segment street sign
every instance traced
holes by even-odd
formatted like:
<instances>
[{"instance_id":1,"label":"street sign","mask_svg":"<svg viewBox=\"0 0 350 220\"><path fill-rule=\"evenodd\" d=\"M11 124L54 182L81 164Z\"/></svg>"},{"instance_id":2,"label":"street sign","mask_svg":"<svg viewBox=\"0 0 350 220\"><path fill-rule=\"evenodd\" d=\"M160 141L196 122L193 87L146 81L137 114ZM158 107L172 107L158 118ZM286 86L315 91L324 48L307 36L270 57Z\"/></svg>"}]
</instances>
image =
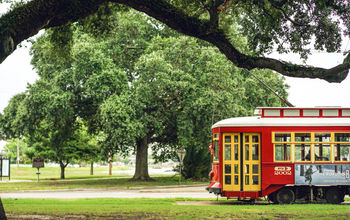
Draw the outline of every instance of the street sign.
<instances>
[{"instance_id":1,"label":"street sign","mask_svg":"<svg viewBox=\"0 0 350 220\"><path fill-rule=\"evenodd\" d=\"M35 158L34 157L32 167L35 168L39 168L37 169L44 167L44 160L39 156Z\"/></svg>"},{"instance_id":2,"label":"street sign","mask_svg":"<svg viewBox=\"0 0 350 220\"><path fill-rule=\"evenodd\" d=\"M33 168L37 168L37 170L38 170L36 174L37 174L37 182L39 182L39 176L40 174L39 169L44 167L44 159L43 159L39 156L35 158L34 157L32 166Z\"/></svg>"}]
</instances>

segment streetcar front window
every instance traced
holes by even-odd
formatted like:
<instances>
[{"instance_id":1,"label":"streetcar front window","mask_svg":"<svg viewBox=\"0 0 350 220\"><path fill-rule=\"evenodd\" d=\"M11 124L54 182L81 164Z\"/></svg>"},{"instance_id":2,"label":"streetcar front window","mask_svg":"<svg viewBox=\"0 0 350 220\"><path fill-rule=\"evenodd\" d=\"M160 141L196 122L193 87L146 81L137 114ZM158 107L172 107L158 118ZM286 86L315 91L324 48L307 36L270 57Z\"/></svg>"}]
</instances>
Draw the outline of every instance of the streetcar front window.
<instances>
[{"instance_id":1,"label":"streetcar front window","mask_svg":"<svg viewBox=\"0 0 350 220\"><path fill-rule=\"evenodd\" d=\"M218 134L214 134L213 137L213 147L214 151L213 160L214 162L218 162L219 160L219 136Z\"/></svg>"}]
</instances>

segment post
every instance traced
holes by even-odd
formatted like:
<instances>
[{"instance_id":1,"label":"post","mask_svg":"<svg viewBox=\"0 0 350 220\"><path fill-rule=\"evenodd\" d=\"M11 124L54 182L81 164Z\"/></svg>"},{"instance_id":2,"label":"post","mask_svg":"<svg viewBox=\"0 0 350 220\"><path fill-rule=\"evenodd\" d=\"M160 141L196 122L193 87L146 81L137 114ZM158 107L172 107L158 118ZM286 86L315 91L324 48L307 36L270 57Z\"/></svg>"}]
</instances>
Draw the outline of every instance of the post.
<instances>
[{"instance_id":1,"label":"post","mask_svg":"<svg viewBox=\"0 0 350 220\"><path fill-rule=\"evenodd\" d=\"M41 168L37 168L37 182L39 182L39 176L40 174L39 169Z\"/></svg>"},{"instance_id":2,"label":"post","mask_svg":"<svg viewBox=\"0 0 350 220\"><path fill-rule=\"evenodd\" d=\"M3 164L2 166L3 159L1 154L0 157L0 179L2 182L2 174L3 176L2 172L2 168Z\"/></svg>"},{"instance_id":3,"label":"post","mask_svg":"<svg viewBox=\"0 0 350 220\"><path fill-rule=\"evenodd\" d=\"M19 160L20 162L19 153L19 136L17 139L17 159L16 162L18 168L19 166Z\"/></svg>"},{"instance_id":4,"label":"post","mask_svg":"<svg viewBox=\"0 0 350 220\"><path fill-rule=\"evenodd\" d=\"M182 168L182 164L180 161L180 167L179 171L180 169L179 178L179 184L181 184Z\"/></svg>"},{"instance_id":5,"label":"post","mask_svg":"<svg viewBox=\"0 0 350 220\"><path fill-rule=\"evenodd\" d=\"M9 156L9 161L8 172L9 176L8 174L9 177L9 181L10 180L10 176L11 164L11 156Z\"/></svg>"}]
</instances>

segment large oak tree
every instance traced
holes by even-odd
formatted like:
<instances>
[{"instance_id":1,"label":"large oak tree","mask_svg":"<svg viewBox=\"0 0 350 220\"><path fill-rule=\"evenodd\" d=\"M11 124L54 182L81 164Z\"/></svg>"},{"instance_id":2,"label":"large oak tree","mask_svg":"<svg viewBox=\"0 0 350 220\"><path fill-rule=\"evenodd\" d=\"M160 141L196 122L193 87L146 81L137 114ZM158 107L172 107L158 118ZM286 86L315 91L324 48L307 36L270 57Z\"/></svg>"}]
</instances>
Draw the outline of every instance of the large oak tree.
<instances>
[{"instance_id":1,"label":"large oak tree","mask_svg":"<svg viewBox=\"0 0 350 220\"><path fill-rule=\"evenodd\" d=\"M350 67L350 54L346 56L343 63L329 69L292 64L263 56L264 53L271 51L275 45L280 52L299 52L304 58L309 51L309 47L330 52L339 51L342 42L341 37L350 35L350 18L349 14L350 6L348 0L299 0L293 1L277 0L148 0L32 0L15 7L0 18L0 58L1 62L15 50L16 46L24 40L36 34L39 30L66 24L95 13L100 6L108 3L124 5L145 13L157 19L178 32L204 40L213 44L236 66L250 70L256 68L268 68L276 71L286 76L316 78L324 79L330 82L340 82L346 78ZM238 23L241 30L240 34L246 37L254 53L245 53L237 48L226 28L232 23Z\"/></svg>"}]
</instances>

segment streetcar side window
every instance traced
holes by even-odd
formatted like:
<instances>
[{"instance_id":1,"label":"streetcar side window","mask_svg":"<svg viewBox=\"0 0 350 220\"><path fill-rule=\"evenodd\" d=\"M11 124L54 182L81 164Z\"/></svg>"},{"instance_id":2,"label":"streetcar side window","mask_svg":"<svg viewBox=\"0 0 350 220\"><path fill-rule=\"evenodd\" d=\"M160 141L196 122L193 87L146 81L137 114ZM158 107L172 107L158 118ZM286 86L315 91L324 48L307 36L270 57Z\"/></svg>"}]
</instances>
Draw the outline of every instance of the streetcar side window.
<instances>
[{"instance_id":1,"label":"streetcar side window","mask_svg":"<svg viewBox=\"0 0 350 220\"><path fill-rule=\"evenodd\" d=\"M329 144L315 144L315 161L330 161L331 155L331 145Z\"/></svg>"},{"instance_id":2,"label":"streetcar side window","mask_svg":"<svg viewBox=\"0 0 350 220\"><path fill-rule=\"evenodd\" d=\"M311 142L311 133L295 133L295 142Z\"/></svg>"},{"instance_id":3,"label":"streetcar side window","mask_svg":"<svg viewBox=\"0 0 350 220\"><path fill-rule=\"evenodd\" d=\"M350 133L335 133L335 142L350 142Z\"/></svg>"},{"instance_id":4,"label":"streetcar side window","mask_svg":"<svg viewBox=\"0 0 350 220\"><path fill-rule=\"evenodd\" d=\"M302 144L295 144L295 161L298 162L307 162L311 161L311 146L310 144L306 144L300 143Z\"/></svg>"},{"instance_id":5,"label":"streetcar side window","mask_svg":"<svg viewBox=\"0 0 350 220\"><path fill-rule=\"evenodd\" d=\"M335 133L335 137L334 154L334 161L337 162L346 161L350 161L350 133Z\"/></svg>"},{"instance_id":6,"label":"streetcar side window","mask_svg":"<svg viewBox=\"0 0 350 220\"><path fill-rule=\"evenodd\" d=\"M331 134L329 133L315 133L315 142L331 142Z\"/></svg>"},{"instance_id":7,"label":"streetcar side window","mask_svg":"<svg viewBox=\"0 0 350 220\"><path fill-rule=\"evenodd\" d=\"M275 133L275 136L274 141L277 142L291 142L291 133Z\"/></svg>"},{"instance_id":8,"label":"streetcar side window","mask_svg":"<svg viewBox=\"0 0 350 220\"><path fill-rule=\"evenodd\" d=\"M315 133L315 137L314 139L315 143L314 148L314 160L317 161L330 161L331 159L331 143L330 145L331 139L331 133Z\"/></svg>"},{"instance_id":9,"label":"streetcar side window","mask_svg":"<svg viewBox=\"0 0 350 220\"><path fill-rule=\"evenodd\" d=\"M335 147L335 161L350 161L350 144L336 144Z\"/></svg>"},{"instance_id":10,"label":"streetcar side window","mask_svg":"<svg viewBox=\"0 0 350 220\"><path fill-rule=\"evenodd\" d=\"M290 161L291 155L291 145L289 144L275 144L274 151L275 149L275 161Z\"/></svg>"},{"instance_id":11,"label":"streetcar side window","mask_svg":"<svg viewBox=\"0 0 350 220\"><path fill-rule=\"evenodd\" d=\"M274 151L274 162L337 162L350 161L350 132L272 132L272 140ZM290 155L293 154L293 157Z\"/></svg>"},{"instance_id":12,"label":"streetcar side window","mask_svg":"<svg viewBox=\"0 0 350 220\"><path fill-rule=\"evenodd\" d=\"M274 156L274 161L279 161L284 162L291 161L291 133L275 133L273 134Z\"/></svg>"}]
</instances>

